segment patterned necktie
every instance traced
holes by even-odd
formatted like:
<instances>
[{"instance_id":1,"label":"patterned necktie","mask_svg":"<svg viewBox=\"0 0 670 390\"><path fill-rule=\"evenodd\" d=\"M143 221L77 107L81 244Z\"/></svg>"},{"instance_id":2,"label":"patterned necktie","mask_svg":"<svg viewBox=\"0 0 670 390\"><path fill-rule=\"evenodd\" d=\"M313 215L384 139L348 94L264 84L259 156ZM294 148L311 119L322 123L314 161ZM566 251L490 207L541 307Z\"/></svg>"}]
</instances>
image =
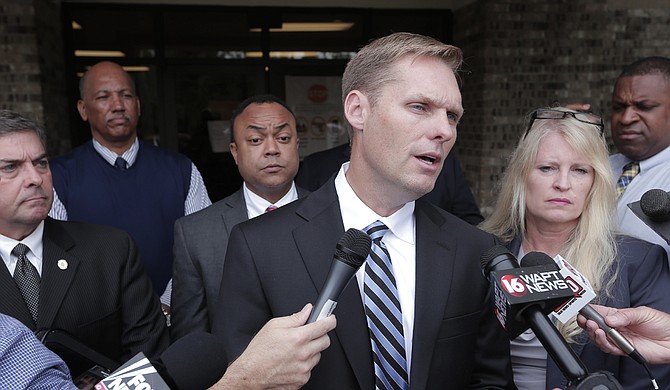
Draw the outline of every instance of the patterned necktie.
<instances>
[{"instance_id":1,"label":"patterned necktie","mask_svg":"<svg viewBox=\"0 0 670 390\"><path fill-rule=\"evenodd\" d=\"M620 197L624 192L626 188L633 179L640 171L640 167L638 162L633 161L623 166L623 171L617 182L617 196Z\"/></svg>"},{"instance_id":2,"label":"patterned necktie","mask_svg":"<svg viewBox=\"0 0 670 390\"><path fill-rule=\"evenodd\" d=\"M29 250L27 246L19 242L14 248L12 252L18 259L14 274L14 280L22 294L25 302L30 312L34 322L37 323L39 296L39 291L40 277L36 269L29 260L26 254Z\"/></svg>"},{"instance_id":3,"label":"patterned necktie","mask_svg":"<svg viewBox=\"0 0 670 390\"><path fill-rule=\"evenodd\" d=\"M265 211L267 214L267 212L271 212L277 210L278 208L278 207L274 205L271 205L267 207Z\"/></svg>"},{"instance_id":4,"label":"patterned necktie","mask_svg":"<svg viewBox=\"0 0 670 390\"><path fill-rule=\"evenodd\" d=\"M127 168L127 164L126 160L121 157L117 157L115 161L114 166L118 169L122 170L126 170Z\"/></svg>"},{"instance_id":5,"label":"patterned necktie","mask_svg":"<svg viewBox=\"0 0 670 390\"><path fill-rule=\"evenodd\" d=\"M389 229L381 221L376 221L364 229L372 239L372 249L367 259L364 280L364 302L372 348L377 389L409 389L404 334L402 323L402 316L395 279L391 266L389 253L381 239Z\"/></svg>"}]
</instances>

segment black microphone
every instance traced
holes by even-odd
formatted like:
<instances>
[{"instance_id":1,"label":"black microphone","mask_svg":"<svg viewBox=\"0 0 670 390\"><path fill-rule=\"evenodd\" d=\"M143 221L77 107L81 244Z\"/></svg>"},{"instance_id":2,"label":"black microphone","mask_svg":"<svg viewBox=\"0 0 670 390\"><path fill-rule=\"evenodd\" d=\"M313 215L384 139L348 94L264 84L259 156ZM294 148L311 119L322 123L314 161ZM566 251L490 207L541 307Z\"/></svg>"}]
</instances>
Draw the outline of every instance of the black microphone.
<instances>
[{"instance_id":1,"label":"black microphone","mask_svg":"<svg viewBox=\"0 0 670 390\"><path fill-rule=\"evenodd\" d=\"M114 370L119 367L119 363L103 354L93 349L73 335L66 331L61 329L41 329L35 332L35 335L40 342L53 352L57 354L66 364L76 384L82 383L81 388L88 382L91 386Z\"/></svg>"},{"instance_id":2,"label":"black microphone","mask_svg":"<svg viewBox=\"0 0 670 390\"><path fill-rule=\"evenodd\" d=\"M217 383L225 373L228 363L224 356L224 347L219 338L209 333L199 331L188 334L174 342L161 354L160 358L165 370L160 372L169 384L171 381L178 390L197 390L206 389Z\"/></svg>"},{"instance_id":3,"label":"black microphone","mask_svg":"<svg viewBox=\"0 0 670 390\"><path fill-rule=\"evenodd\" d=\"M496 317L507 332L510 339L515 338L529 328L529 323L522 318L521 313L532 303L546 315L552 312L558 307L563 305L575 295L568 284L554 267L545 265L520 268L513 257L511 259L506 255L513 256L506 249L489 253L490 257L482 257L482 265L485 275L492 283Z\"/></svg>"},{"instance_id":4,"label":"black microphone","mask_svg":"<svg viewBox=\"0 0 670 390\"><path fill-rule=\"evenodd\" d=\"M169 346L160 356L159 361L152 362L141 352L136 355L107 377L96 384L95 388L99 390L111 389L136 388L143 388L155 390L202 390L211 387L220 380L227 368L227 362L224 358L224 349L220 340L212 334L198 331L186 335Z\"/></svg>"},{"instance_id":5,"label":"black microphone","mask_svg":"<svg viewBox=\"0 0 670 390\"><path fill-rule=\"evenodd\" d=\"M518 312L520 317L527 322L544 348L568 380L568 390L624 390L611 373L605 371L589 374L586 368L566 342L548 318L541 310L541 304L536 302L528 304ZM496 294L505 288L500 285L505 276L499 276L516 270L522 271L528 267L520 268L515 258L505 247L499 245L490 249L482 255L481 262L485 276L491 281ZM521 262L538 263L534 259L540 256L546 256L546 254L537 252L530 252L523 258ZM533 269L539 267L548 268L552 271L543 271L548 275L554 275L556 266L541 264L527 269Z\"/></svg>"},{"instance_id":6,"label":"black microphone","mask_svg":"<svg viewBox=\"0 0 670 390\"><path fill-rule=\"evenodd\" d=\"M372 240L366 233L357 229L348 229L337 243L335 252L328 275L320 294L316 301L308 319L306 323L312 323L331 314L335 308L340 294L366 259L371 249Z\"/></svg>"},{"instance_id":7,"label":"black microphone","mask_svg":"<svg viewBox=\"0 0 670 390\"><path fill-rule=\"evenodd\" d=\"M583 298L582 294L569 302L569 306L574 304L577 307L583 306L578 310L583 316L597 323L598 325L620 349L637 362L644 365L646 361L642 355L636 350L632 343L628 340L617 330L608 326L605 322L604 318ZM527 255L522 260L523 267L530 266L534 266L545 265L554 267L559 271L559 267L550 256L544 253L538 252L533 252L528 255L535 254L532 257ZM579 291L593 291L592 287L586 283L580 283L579 277L571 278L571 283L575 283L575 288Z\"/></svg>"},{"instance_id":8,"label":"black microphone","mask_svg":"<svg viewBox=\"0 0 670 390\"><path fill-rule=\"evenodd\" d=\"M519 311L518 317L527 323L548 353L568 380L572 382L587 376L588 372L585 366L578 358L575 353L567 344L556 328L542 311L539 303L529 303ZM486 251L481 258L482 268L487 279L493 284L493 288L496 293L506 290L500 283L501 278L492 273L499 271L502 273L519 268L516 258L503 246L497 245Z\"/></svg>"},{"instance_id":9,"label":"black microphone","mask_svg":"<svg viewBox=\"0 0 670 390\"><path fill-rule=\"evenodd\" d=\"M660 189L651 189L643 194L640 201L629 203L628 206L636 216L670 245L670 193Z\"/></svg>"},{"instance_id":10,"label":"black microphone","mask_svg":"<svg viewBox=\"0 0 670 390\"><path fill-rule=\"evenodd\" d=\"M640 200L640 206L644 214L648 216L650 220L657 222L664 222L670 220L670 193L667 192L661 189L651 189L643 194Z\"/></svg>"}]
</instances>

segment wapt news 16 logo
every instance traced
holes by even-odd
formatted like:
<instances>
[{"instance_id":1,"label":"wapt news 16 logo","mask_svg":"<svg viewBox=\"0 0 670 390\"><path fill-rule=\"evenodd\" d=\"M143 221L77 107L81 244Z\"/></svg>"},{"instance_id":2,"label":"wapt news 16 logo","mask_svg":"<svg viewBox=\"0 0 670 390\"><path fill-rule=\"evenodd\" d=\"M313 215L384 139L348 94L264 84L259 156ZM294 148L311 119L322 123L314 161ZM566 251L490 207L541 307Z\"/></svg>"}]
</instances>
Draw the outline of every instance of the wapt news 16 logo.
<instances>
[{"instance_id":1,"label":"wapt news 16 logo","mask_svg":"<svg viewBox=\"0 0 670 390\"><path fill-rule=\"evenodd\" d=\"M525 267L491 272L491 281L493 286L494 308L497 318L510 337L515 338L529 327L524 322L517 319L522 310L530 305L538 305L543 313L547 315L564 302L574 296L573 291L560 273L552 266L541 265L533 267Z\"/></svg>"},{"instance_id":2,"label":"wapt news 16 logo","mask_svg":"<svg viewBox=\"0 0 670 390\"><path fill-rule=\"evenodd\" d=\"M545 266L539 266L535 267L518 268L513 270L507 270L504 275L500 278L500 283L507 293L516 297L522 297L528 294L539 294L550 293L556 291L572 290L558 270L547 270Z\"/></svg>"}]
</instances>

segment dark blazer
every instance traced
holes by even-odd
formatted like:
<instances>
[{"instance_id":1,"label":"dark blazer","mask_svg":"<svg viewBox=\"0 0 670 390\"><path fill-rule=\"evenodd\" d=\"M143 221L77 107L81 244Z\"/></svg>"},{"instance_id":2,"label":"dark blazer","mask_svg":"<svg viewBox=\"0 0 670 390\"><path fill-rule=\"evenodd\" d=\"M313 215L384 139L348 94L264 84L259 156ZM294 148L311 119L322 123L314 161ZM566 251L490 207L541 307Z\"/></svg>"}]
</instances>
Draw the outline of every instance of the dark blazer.
<instances>
[{"instance_id":1,"label":"dark blazer","mask_svg":"<svg viewBox=\"0 0 670 390\"><path fill-rule=\"evenodd\" d=\"M618 255L615 265L618 271L612 291L613 296L599 295L596 303L617 308L648 306L666 312L670 312L670 297L669 293L670 275L666 253L662 247L639 239L626 236L617 236ZM591 373L604 370L613 373L626 390L651 388L650 379L642 366L630 358L610 355L603 352L590 341L586 333L582 332L577 343L569 344ZM546 390L567 386L567 381L552 359L548 357ZM661 389L670 387L670 365L649 365ZM511 249L514 253L518 253L519 241L515 240ZM613 277L613 269L608 276Z\"/></svg>"},{"instance_id":2,"label":"dark blazer","mask_svg":"<svg viewBox=\"0 0 670 390\"><path fill-rule=\"evenodd\" d=\"M436 181L433 190L427 194L423 198L475 226L484 220L482 216L472 193L466 181L459 161L456 155L452 150L444 161L443 167ZM295 179L296 183L306 189L313 191L320 187L339 171L342 164L350 159L351 148L349 144L345 144L309 155L301 162L299 171Z\"/></svg>"},{"instance_id":3,"label":"dark blazer","mask_svg":"<svg viewBox=\"0 0 670 390\"><path fill-rule=\"evenodd\" d=\"M416 267L415 322L410 380L411 389L513 388L509 355L509 343L491 308L488 283L483 277L479 264L480 254L495 243L493 237L420 199L416 204ZM326 279L336 245L344 231L339 204L333 180L316 191L276 211L237 225L231 234L212 332L223 339L228 360L238 356L257 331L272 317L283 316L299 311L305 303L315 301ZM338 319L337 328L330 334L331 346L322 352L320 362L313 370L306 389L374 389L374 372L367 323L360 294L355 281L347 286L340 297L335 313Z\"/></svg>"},{"instance_id":4,"label":"dark blazer","mask_svg":"<svg viewBox=\"0 0 670 390\"><path fill-rule=\"evenodd\" d=\"M144 270L134 242L127 233L115 228L83 223L57 221L47 217L44 225L43 244L43 260L37 328L34 324L19 290L6 267L0 267L0 290L4 293L0 303L0 312L18 319L33 331L44 329L63 329L96 351L120 363L125 362L140 351L151 357L158 356L167 346L169 341L165 319L160 309L160 303Z\"/></svg>"},{"instance_id":5,"label":"dark blazer","mask_svg":"<svg viewBox=\"0 0 670 390\"><path fill-rule=\"evenodd\" d=\"M201 331L210 332L211 328L210 314L216 310L215 303L218 297L229 235L233 226L248 219L247 210L243 190L238 191L204 209L181 218L176 221L174 229L174 245L173 284L171 302L171 319L170 334L173 341L193 331ZM308 191L296 186L299 197L307 195Z\"/></svg>"}]
</instances>

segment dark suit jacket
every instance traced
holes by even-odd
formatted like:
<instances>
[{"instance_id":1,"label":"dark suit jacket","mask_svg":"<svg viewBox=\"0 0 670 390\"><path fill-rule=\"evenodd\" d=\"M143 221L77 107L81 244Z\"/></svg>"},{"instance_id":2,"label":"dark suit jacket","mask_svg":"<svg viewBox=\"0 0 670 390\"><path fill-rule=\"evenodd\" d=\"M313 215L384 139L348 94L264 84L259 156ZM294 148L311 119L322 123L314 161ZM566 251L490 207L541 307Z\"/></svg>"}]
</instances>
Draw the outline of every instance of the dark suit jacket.
<instances>
[{"instance_id":1,"label":"dark suit jacket","mask_svg":"<svg viewBox=\"0 0 670 390\"><path fill-rule=\"evenodd\" d=\"M160 303L144 270L134 242L127 233L114 228L84 223L58 221L46 218L43 237L43 259L37 329L62 329L97 351L120 363L125 362L140 351L151 357L158 356L167 346L169 342L165 319L160 309ZM0 312L18 319L32 330L37 330L20 292L6 267L0 267L0 290L4 293L0 303ZM66 261L66 268L62 260Z\"/></svg>"},{"instance_id":2,"label":"dark suit jacket","mask_svg":"<svg viewBox=\"0 0 670 390\"><path fill-rule=\"evenodd\" d=\"M617 237L618 255L615 265L619 272L610 297L603 294L596 298L596 303L617 308L647 306L670 313L670 297L668 293L670 284L670 273L665 251L662 247L639 239L626 236ZM569 344L591 373L604 370L613 373L626 390L651 388L649 377L642 366L630 358L611 355L603 352L589 340L588 335L583 331L577 343ZM548 357L546 390L567 386L567 381L558 367L551 358ZM670 384L670 365L651 365L649 366L661 388L667 388ZM518 253L520 242L516 239L511 246L512 253ZM613 269L609 275L612 277Z\"/></svg>"},{"instance_id":3,"label":"dark suit jacket","mask_svg":"<svg viewBox=\"0 0 670 390\"><path fill-rule=\"evenodd\" d=\"M479 268L479 259L483 251L494 244L494 238L424 201L416 201L416 266L415 321L410 379L411 389L513 388L509 358L509 343L493 314L489 293L489 285ZM315 192L276 211L237 225L231 234L212 332L223 339L228 360L238 356L257 331L272 317L287 315L299 311L306 302L314 302L326 279L336 245L344 231L339 204L333 180ZM344 289L335 312L339 322L331 337L331 345L321 355L321 362L313 369L307 389L374 389L374 372L367 323L360 294L355 281Z\"/></svg>"},{"instance_id":4,"label":"dark suit jacket","mask_svg":"<svg viewBox=\"0 0 670 390\"><path fill-rule=\"evenodd\" d=\"M174 229L173 290L171 300L171 319L170 334L173 341L193 331L211 332L211 315L216 309L215 303L218 297L229 235L233 226L248 219L247 210L243 190L238 191L204 209L181 218L176 221ZM305 196L308 192L297 186L298 197Z\"/></svg>"},{"instance_id":5,"label":"dark suit jacket","mask_svg":"<svg viewBox=\"0 0 670 390\"><path fill-rule=\"evenodd\" d=\"M432 191L424 196L425 199L471 224L476 225L483 221L482 216L471 191L466 181L459 161L453 150L444 161L443 167ZM344 162L349 161L351 149L349 144L344 144L336 147L309 155L301 162L299 171L295 179L297 184L309 190L314 191L328 181L330 177L337 173Z\"/></svg>"}]
</instances>

